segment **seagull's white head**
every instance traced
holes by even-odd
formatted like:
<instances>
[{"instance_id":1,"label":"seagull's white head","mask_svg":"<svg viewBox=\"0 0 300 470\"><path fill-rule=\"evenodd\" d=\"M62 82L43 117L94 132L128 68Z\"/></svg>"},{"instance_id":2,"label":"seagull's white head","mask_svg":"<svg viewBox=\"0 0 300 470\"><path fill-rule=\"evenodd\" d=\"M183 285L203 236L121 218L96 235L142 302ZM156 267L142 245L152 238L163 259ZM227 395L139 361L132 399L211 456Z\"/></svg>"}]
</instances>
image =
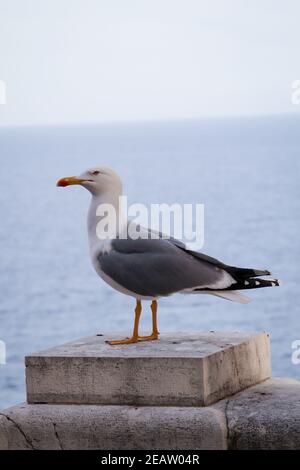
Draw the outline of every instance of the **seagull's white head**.
<instances>
[{"instance_id":1,"label":"seagull's white head","mask_svg":"<svg viewBox=\"0 0 300 470\"><path fill-rule=\"evenodd\" d=\"M57 186L63 187L71 185L80 185L84 187L90 191L94 196L99 196L108 192L120 195L122 194L122 183L118 175L111 169L107 167L94 167L84 172L78 176L74 176L62 178L57 182Z\"/></svg>"}]
</instances>

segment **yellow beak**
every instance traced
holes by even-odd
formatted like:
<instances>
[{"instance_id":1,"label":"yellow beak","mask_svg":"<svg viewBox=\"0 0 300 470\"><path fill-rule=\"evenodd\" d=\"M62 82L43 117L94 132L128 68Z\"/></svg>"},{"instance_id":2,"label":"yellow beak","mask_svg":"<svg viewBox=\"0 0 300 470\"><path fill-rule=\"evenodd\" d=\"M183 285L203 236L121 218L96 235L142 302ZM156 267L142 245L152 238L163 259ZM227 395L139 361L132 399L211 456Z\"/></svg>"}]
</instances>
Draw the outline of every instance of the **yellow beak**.
<instances>
[{"instance_id":1,"label":"yellow beak","mask_svg":"<svg viewBox=\"0 0 300 470\"><path fill-rule=\"evenodd\" d=\"M72 177L67 177L59 179L57 182L56 186L63 187L71 185L78 185L82 184L82 183L87 180L81 179L75 176L70 176Z\"/></svg>"}]
</instances>

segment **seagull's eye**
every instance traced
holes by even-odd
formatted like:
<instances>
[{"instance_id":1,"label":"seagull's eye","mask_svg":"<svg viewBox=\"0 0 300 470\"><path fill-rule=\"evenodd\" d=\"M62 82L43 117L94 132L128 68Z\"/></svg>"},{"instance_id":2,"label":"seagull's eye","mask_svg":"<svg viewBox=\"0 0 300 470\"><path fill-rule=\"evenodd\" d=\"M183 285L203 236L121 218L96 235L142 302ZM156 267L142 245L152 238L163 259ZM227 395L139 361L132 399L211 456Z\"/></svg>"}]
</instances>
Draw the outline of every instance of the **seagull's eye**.
<instances>
[{"instance_id":1,"label":"seagull's eye","mask_svg":"<svg viewBox=\"0 0 300 470\"><path fill-rule=\"evenodd\" d=\"M92 172L92 175L96 175L95 176L100 174L100 171L96 170Z\"/></svg>"}]
</instances>

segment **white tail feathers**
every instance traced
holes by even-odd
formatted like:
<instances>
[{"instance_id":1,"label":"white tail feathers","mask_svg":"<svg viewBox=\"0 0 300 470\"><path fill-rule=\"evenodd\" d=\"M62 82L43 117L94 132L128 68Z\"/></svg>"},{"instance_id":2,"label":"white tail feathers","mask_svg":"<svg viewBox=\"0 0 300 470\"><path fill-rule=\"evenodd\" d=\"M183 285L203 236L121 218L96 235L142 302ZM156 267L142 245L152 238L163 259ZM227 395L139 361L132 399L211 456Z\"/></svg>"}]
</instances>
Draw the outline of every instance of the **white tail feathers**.
<instances>
[{"instance_id":1,"label":"white tail feathers","mask_svg":"<svg viewBox=\"0 0 300 470\"><path fill-rule=\"evenodd\" d=\"M207 293L232 301L244 304L250 303L252 299L244 295L237 291L209 291Z\"/></svg>"}]
</instances>

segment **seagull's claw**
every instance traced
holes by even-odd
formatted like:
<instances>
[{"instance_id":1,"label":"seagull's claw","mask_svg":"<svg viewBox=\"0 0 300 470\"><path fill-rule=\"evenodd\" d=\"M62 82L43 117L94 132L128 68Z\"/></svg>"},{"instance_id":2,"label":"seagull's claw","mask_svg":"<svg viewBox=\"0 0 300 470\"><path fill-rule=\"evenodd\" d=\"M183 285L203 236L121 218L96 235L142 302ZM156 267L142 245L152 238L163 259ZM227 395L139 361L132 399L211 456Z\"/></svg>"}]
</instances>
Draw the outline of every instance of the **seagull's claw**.
<instances>
[{"instance_id":1,"label":"seagull's claw","mask_svg":"<svg viewBox=\"0 0 300 470\"><path fill-rule=\"evenodd\" d=\"M138 341L148 341L157 340L158 338L158 333L156 334L152 334L148 336L140 336L138 337Z\"/></svg>"},{"instance_id":2,"label":"seagull's claw","mask_svg":"<svg viewBox=\"0 0 300 470\"><path fill-rule=\"evenodd\" d=\"M121 345L137 343L138 342L138 338L130 337L132 338L127 338L120 340L116 340L106 341L107 344L112 345Z\"/></svg>"},{"instance_id":3,"label":"seagull's claw","mask_svg":"<svg viewBox=\"0 0 300 470\"><path fill-rule=\"evenodd\" d=\"M132 344L143 341L148 341L157 340L158 338L158 333L152 333L151 335L147 336L140 336L122 339L123 340L110 340L112 341L107 340L106 343L110 345L121 345Z\"/></svg>"}]
</instances>

